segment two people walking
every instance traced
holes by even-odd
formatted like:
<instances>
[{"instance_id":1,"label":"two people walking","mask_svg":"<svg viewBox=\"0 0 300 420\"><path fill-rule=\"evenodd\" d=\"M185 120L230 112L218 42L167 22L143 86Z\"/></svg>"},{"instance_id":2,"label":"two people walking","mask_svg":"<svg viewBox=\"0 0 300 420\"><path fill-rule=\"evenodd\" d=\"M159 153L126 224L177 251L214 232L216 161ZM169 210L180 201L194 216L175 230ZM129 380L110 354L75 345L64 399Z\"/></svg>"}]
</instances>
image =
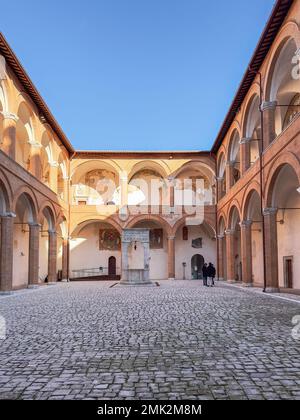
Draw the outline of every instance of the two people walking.
<instances>
[{"instance_id":1,"label":"two people walking","mask_svg":"<svg viewBox=\"0 0 300 420\"><path fill-rule=\"evenodd\" d=\"M213 287L215 284L216 270L213 264L211 263L208 265L205 263L202 270L203 274L203 285L207 287Z\"/></svg>"}]
</instances>

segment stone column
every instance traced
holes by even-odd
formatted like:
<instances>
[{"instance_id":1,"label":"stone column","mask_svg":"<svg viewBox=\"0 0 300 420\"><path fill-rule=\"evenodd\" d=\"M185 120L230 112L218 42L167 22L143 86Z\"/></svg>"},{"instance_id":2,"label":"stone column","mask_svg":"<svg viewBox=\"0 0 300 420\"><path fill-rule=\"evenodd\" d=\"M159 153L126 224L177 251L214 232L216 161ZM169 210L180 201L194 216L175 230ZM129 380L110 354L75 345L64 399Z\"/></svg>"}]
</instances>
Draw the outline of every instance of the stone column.
<instances>
[{"instance_id":1,"label":"stone column","mask_svg":"<svg viewBox=\"0 0 300 420\"><path fill-rule=\"evenodd\" d=\"M168 276L169 280L175 280L175 236L172 236L168 237Z\"/></svg>"},{"instance_id":2,"label":"stone column","mask_svg":"<svg viewBox=\"0 0 300 420\"><path fill-rule=\"evenodd\" d=\"M122 172L121 174L120 172L120 195L121 193L120 202L120 215L123 220L126 220L128 216L128 176L126 172Z\"/></svg>"},{"instance_id":3,"label":"stone column","mask_svg":"<svg viewBox=\"0 0 300 420\"><path fill-rule=\"evenodd\" d=\"M33 224L29 224L29 253L28 276L28 283L29 287L37 285L39 282L39 247L40 229L40 225L32 223Z\"/></svg>"},{"instance_id":4,"label":"stone column","mask_svg":"<svg viewBox=\"0 0 300 420\"><path fill-rule=\"evenodd\" d=\"M4 152L13 159L15 160L16 158L16 129L18 118L15 114L9 113L3 113L3 138L2 147L1 147Z\"/></svg>"},{"instance_id":5,"label":"stone column","mask_svg":"<svg viewBox=\"0 0 300 420\"><path fill-rule=\"evenodd\" d=\"M122 281L126 281L128 276L128 271L127 271L129 267L128 258L128 248L129 244L125 242L122 242L122 247L121 268L122 277L121 279Z\"/></svg>"},{"instance_id":6,"label":"stone column","mask_svg":"<svg viewBox=\"0 0 300 420\"><path fill-rule=\"evenodd\" d=\"M233 174L234 166L234 162L228 161L226 165L226 192L228 193L230 189L233 185L234 183Z\"/></svg>"},{"instance_id":7,"label":"stone column","mask_svg":"<svg viewBox=\"0 0 300 420\"><path fill-rule=\"evenodd\" d=\"M226 263L227 269L227 281L230 283L234 283L236 282L235 275L235 255L234 250L235 246L234 242L235 238L235 230L231 229L227 230L226 229L225 235L226 233L226 253L227 265Z\"/></svg>"},{"instance_id":8,"label":"stone column","mask_svg":"<svg viewBox=\"0 0 300 420\"><path fill-rule=\"evenodd\" d=\"M63 178L64 182L64 186L63 199L66 203L69 203L69 182L70 178L69 177L65 177Z\"/></svg>"},{"instance_id":9,"label":"stone column","mask_svg":"<svg viewBox=\"0 0 300 420\"><path fill-rule=\"evenodd\" d=\"M1 236L0 259L0 291L5 293L11 291L13 286L12 282L13 274L13 240L14 220L15 216L12 212L11 214L1 217Z\"/></svg>"},{"instance_id":10,"label":"stone column","mask_svg":"<svg viewBox=\"0 0 300 420\"><path fill-rule=\"evenodd\" d=\"M262 104L261 109L263 112L263 119L264 141L264 148L267 148L272 142L276 137L275 124L275 115L277 103L278 102L274 101L272 102L265 102Z\"/></svg>"},{"instance_id":11,"label":"stone column","mask_svg":"<svg viewBox=\"0 0 300 420\"><path fill-rule=\"evenodd\" d=\"M58 179L58 163L56 162L50 162L49 165L50 167L49 182L51 190L57 193L58 189L57 183Z\"/></svg>"},{"instance_id":12,"label":"stone column","mask_svg":"<svg viewBox=\"0 0 300 420\"><path fill-rule=\"evenodd\" d=\"M240 158L241 162L240 163L240 167L241 175L242 175L249 169L251 161L250 150L250 148L251 138L242 138L240 141Z\"/></svg>"},{"instance_id":13,"label":"stone column","mask_svg":"<svg viewBox=\"0 0 300 420\"><path fill-rule=\"evenodd\" d=\"M49 241L48 268L48 282L51 283L55 283L57 280L57 233L54 231L49 231Z\"/></svg>"},{"instance_id":14,"label":"stone column","mask_svg":"<svg viewBox=\"0 0 300 420\"><path fill-rule=\"evenodd\" d=\"M219 280L224 280L224 261L223 248L223 244L225 239L224 235L219 235L218 238L218 268Z\"/></svg>"},{"instance_id":15,"label":"stone column","mask_svg":"<svg viewBox=\"0 0 300 420\"><path fill-rule=\"evenodd\" d=\"M253 286L252 273L252 234L251 230L252 222L253 221L247 220L240 222L241 230L241 250L242 272L242 277L244 287L249 287Z\"/></svg>"},{"instance_id":16,"label":"stone column","mask_svg":"<svg viewBox=\"0 0 300 420\"><path fill-rule=\"evenodd\" d=\"M64 239L62 243L62 279L65 280L69 280L69 241L68 239Z\"/></svg>"},{"instance_id":17,"label":"stone column","mask_svg":"<svg viewBox=\"0 0 300 420\"><path fill-rule=\"evenodd\" d=\"M279 290L278 273L278 253L277 230L277 208L266 208L263 212L264 219L265 239L265 253L266 275L266 287L268 292L276 292Z\"/></svg>"}]
</instances>

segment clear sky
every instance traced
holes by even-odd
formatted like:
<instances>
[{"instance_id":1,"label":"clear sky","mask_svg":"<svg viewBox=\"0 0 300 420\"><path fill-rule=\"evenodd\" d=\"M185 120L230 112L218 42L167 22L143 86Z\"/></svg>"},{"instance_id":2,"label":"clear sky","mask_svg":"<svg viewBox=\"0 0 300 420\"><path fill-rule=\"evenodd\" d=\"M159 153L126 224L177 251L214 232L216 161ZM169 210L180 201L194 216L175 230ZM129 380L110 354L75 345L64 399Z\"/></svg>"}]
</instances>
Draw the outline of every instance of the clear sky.
<instances>
[{"instance_id":1,"label":"clear sky","mask_svg":"<svg viewBox=\"0 0 300 420\"><path fill-rule=\"evenodd\" d=\"M54 0L15 0L1 2L1 30L73 145L77 149L128 150L205 150L210 148L219 130L273 6L275 0Z\"/></svg>"}]
</instances>

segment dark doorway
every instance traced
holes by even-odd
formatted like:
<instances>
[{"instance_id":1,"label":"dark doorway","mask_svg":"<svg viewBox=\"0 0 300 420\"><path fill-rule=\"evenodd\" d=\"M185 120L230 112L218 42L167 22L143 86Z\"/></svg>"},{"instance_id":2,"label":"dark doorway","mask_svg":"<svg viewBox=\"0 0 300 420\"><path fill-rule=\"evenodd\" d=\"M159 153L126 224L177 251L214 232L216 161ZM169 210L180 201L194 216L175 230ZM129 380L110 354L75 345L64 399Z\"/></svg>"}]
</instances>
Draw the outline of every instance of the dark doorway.
<instances>
[{"instance_id":1,"label":"dark doorway","mask_svg":"<svg viewBox=\"0 0 300 420\"><path fill-rule=\"evenodd\" d=\"M112 257L109 258L108 267L108 275L111 276L116 276L116 258L112 256Z\"/></svg>"},{"instance_id":2,"label":"dark doorway","mask_svg":"<svg viewBox=\"0 0 300 420\"><path fill-rule=\"evenodd\" d=\"M195 279L202 279L203 277L202 269L204 264L204 257L201 255L197 254L192 257L191 264L192 278Z\"/></svg>"},{"instance_id":3,"label":"dark doorway","mask_svg":"<svg viewBox=\"0 0 300 420\"><path fill-rule=\"evenodd\" d=\"M284 257L284 284L285 288L293 289L293 257Z\"/></svg>"}]
</instances>

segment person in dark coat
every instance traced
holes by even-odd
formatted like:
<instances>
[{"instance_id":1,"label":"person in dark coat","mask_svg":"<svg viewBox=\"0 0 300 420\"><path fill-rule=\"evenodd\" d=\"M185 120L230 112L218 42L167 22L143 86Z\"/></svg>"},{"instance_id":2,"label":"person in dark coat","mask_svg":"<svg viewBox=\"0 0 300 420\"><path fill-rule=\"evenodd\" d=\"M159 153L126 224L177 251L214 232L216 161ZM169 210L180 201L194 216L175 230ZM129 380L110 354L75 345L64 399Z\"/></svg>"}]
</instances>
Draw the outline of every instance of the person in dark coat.
<instances>
[{"instance_id":1,"label":"person in dark coat","mask_svg":"<svg viewBox=\"0 0 300 420\"><path fill-rule=\"evenodd\" d=\"M207 264L205 263L203 266L202 270L203 276L203 285L206 286L207 286L208 268Z\"/></svg>"},{"instance_id":2,"label":"person in dark coat","mask_svg":"<svg viewBox=\"0 0 300 420\"><path fill-rule=\"evenodd\" d=\"M216 270L213 264L211 263L209 263L209 266L207 268L207 277L209 278L210 286L213 287L215 283L214 281L215 279L216 274Z\"/></svg>"}]
</instances>

